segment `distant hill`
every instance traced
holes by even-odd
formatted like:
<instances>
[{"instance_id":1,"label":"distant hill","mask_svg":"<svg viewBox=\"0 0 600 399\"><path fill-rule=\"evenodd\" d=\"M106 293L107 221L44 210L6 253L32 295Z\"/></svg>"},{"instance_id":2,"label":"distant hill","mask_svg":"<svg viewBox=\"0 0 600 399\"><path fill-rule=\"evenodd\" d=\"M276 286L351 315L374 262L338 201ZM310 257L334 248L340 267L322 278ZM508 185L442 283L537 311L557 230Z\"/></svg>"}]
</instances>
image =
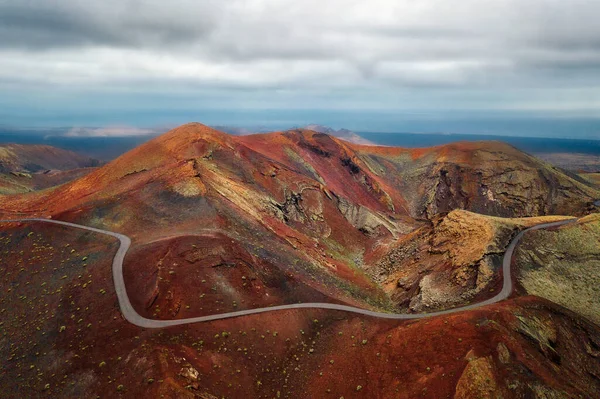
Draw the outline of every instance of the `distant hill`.
<instances>
[{"instance_id":1,"label":"distant hill","mask_svg":"<svg viewBox=\"0 0 600 399\"><path fill-rule=\"evenodd\" d=\"M98 160L81 155L74 152L46 145L5 144L0 146L0 194L12 194L38 190L54 186L84 176L100 164Z\"/></svg>"},{"instance_id":2,"label":"distant hill","mask_svg":"<svg viewBox=\"0 0 600 399\"><path fill-rule=\"evenodd\" d=\"M549 163L572 172L600 172L600 140L529 137L511 136L495 136L480 134L457 134L423 133L383 133L361 132L360 136L379 145L398 146L412 148L418 148L436 146L461 141L502 141Z\"/></svg>"},{"instance_id":3,"label":"distant hill","mask_svg":"<svg viewBox=\"0 0 600 399\"><path fill-rule=\"evenodd\" d=\"M113 159L149 140L156 136L156 134L125 136L104 137L100 136L74 136L69 134L73 129L67 127L57 128L23 129L0 127L0 145L11 144L39 145L55 147L74 152L81 155L104 161Z\"/></svg>"},{"instance_id":4,"label":"distant hill","mask_svg":"<svg viewBox=\"0 0 600 399\"><path fill-rule=\"evenodd\" d=\"M342 128L337 130L327 126L316 124L311 124L301 128L303 129L313 131L319 133L329 134L330 135L355 144L374 144L374 143L347 129ZM271 130L255 128L257 129L229 126L211 126L215 129L229 134L241 136L253 134L269 133Z\"/></svg>"},{"instance_id":5,"label":"distant hill","mask_svg":"<svg viewBox=\"0 0 600 399\"><path fill-rule=\"evenodd\" d=\"M34 173L47 170L67 170L86 167L94 167L99 165L99 161L92 158L81 155L74 152L46 145L1 144L0 145L0 172L6 173L13 172L23 172Z\"/></svg>"},{"instance_id":6,"label":"distant hill","mask_svg":"<svg viewBox=\"0 0 600 399\"><path fill-rule=\"evenodd\" d=\"M338 130L325 126L316 124L312 124L304 127L304 129L314 131L320 133L325 133L356 144L374 144L370 141L347 129L342 128Z\"/></svg>"},{"instance_id":7,"label":"distant hill","mask_svg":"<svg viewBox=\"0 0 600 399\"><path fill-rule=\"evenodd\" d=\"M211 127L215 129L229 134L242 136L240 135L246 135L258 133L262 133L263 131L261 130L249 129L241 127L216 125Z\"/></svg>"}]
</instances>

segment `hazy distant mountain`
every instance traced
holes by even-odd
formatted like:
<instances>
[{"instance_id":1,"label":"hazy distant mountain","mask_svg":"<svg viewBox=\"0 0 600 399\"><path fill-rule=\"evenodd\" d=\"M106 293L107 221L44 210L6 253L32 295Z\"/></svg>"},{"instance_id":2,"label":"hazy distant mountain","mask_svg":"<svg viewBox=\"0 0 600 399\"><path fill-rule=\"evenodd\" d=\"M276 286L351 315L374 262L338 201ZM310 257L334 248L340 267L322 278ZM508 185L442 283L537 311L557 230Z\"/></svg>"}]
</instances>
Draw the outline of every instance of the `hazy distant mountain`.
<instances>
[{"instance_id":1,"label":"hazy distant mountain","mask_svg":"<svg viewBox=\"0 0 600 399\"><path fill-rule=\"evenodd\" d=\"M374 143L345 128L337 130L327 126L316 124L309 124L301 129L310 130L315 132L328 134L347 141L357 144L372 144ZM241 136L245 135L261 133L266 133L272 131L271 129L257 128L249 128L230 126L211 126L215 129L229 134Z\"/></svg>"},{"instance_id":2,"label":"hazy distant mountain","mask_svg":"<svg viewBox=\"0 0 600 399\"><path fill-rule=\"evenodd\" d=\"M363 138L357 134L349 130L343 128L338 130L326 126L315 124L311 124L304 127L304 129L313 131L321 133L325 133L342 139L356 144L373 144L372 142Z\"/></svg>"},{"instance_id":3,"label":"hazy distant mountain","mask_svg":"<svg viewBox=\"0 0 600 399\"><path fill-rule=\"evenodd\" d=\"M242 136L240 135L247 135L255 133L259 133L263 132L255 129L241 128L243 127L228 126L216 125L214 126L210 126L215 129L229 134Z\"/></svg>"}]
</instances>

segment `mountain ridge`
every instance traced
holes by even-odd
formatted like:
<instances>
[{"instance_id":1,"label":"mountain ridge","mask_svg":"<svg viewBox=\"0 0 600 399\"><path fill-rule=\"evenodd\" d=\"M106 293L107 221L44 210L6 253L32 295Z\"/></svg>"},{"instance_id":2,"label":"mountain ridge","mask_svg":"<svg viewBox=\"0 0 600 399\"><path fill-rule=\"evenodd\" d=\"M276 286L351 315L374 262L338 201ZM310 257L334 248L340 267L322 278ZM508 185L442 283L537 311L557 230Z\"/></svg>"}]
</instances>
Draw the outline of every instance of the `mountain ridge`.
<instances>
[{"instance_id":1,"label":"mountain ridge","mask_svg":"<svg viewBox=\"0 0 600 399\"><path fill-rule=\"evenodd\" d=\"M68 193L84 191L88 195L99 192L103 184L117 184L125 177L162 169L164 175L176 174L197 179L196 188L202 192L202 178L192 171L197 166L215 164L212 160L213 152L219 151L255 165L259 173L274 173L283 167L289 172L302 175L312 180L314 184L334 187L328 191L347 197L359 196L364 205L376 210L405 213L416 219L459 208L486 214L484 207L495 207L488 214L500 216L536 216L542 214L559 213L562 207L568 212L579 208L580 215L595 198L597 191L511 146L497 142L465 142L420 149L410 149L352 144L324 134L303 130L295 130L245 136L232 136L201 124L186 124L148 142L116 159L89 175L68 184ZM539 196L540 202L530 204L520 198L519 190ZM496 197L502 195L515 206L511 211ZM545 198L540 189L547 185L551 188L549 198ZM427 201L423 202L410 196L420 191ZM240 176L249 177L248 171L232 171ZM493 192L485 185L497 184L499 189ZM224 158L217 161L223 168L229 161ZM534 181L539 177L543 178L541 183ZM575 192L567 195L566 188ZM47 200L53 193L47 193Z\"/></svg>"}]
</instances>

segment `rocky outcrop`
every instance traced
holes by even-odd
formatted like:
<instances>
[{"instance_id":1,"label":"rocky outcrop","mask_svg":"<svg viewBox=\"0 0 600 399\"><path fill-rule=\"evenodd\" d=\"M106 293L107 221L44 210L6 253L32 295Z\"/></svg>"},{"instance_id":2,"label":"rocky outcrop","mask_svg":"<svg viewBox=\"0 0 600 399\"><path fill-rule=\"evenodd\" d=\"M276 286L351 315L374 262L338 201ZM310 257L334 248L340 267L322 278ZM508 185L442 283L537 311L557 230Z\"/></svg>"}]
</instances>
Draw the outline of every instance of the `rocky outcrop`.
<instances>
[{"instance_id":1,"label":"rocky outcrop","mask_svg":"<svg viewBox=\"0 0 600 399\"><path fill-rule=\"evenodd\" d=\"M410 231L410 226L404 226L386 218L384 215L373 212L369 208L355 204L344 198L336 196L338 209L349 223L357 229L365 234L370 236L377 235L377 231L380 229L385 229L396 238L400 234L405 234Z\"/></svg>"},{"instance_id":2,"label":"rocky outcrop","mask_svg":"<svg viewBox=\"0 0 600 399\"><path fill-rule=\"evenodd\" d=\"M434 219L430 225L401 238L390 251L386 253L376 265L368 270L372 276L383 285L388 293L399 307L408 311L421 312L453 307L488 296L493 296L501 286L499 271L501 267L502 258L507 246L518 231L533 224L557 220L561 218L550 217L515 219L508 219L486 216L464 211L455 210L445 216Z\"/></svg>"}]
</instances>

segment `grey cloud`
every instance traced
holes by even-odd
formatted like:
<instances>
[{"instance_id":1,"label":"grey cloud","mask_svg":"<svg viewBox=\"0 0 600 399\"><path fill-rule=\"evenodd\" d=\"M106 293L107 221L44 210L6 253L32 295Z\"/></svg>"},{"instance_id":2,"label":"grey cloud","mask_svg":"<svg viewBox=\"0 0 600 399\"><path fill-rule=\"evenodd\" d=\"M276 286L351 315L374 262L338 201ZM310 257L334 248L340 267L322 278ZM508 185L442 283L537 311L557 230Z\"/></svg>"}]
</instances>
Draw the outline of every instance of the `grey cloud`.
<instances>
[{"instance_id":1,"label":"grey cloud","mask_svg":"<svg viewBox=\"0 0 600 399\"><path fill-rule=\"evenodd\" d=\"M110 0L99 2L72 0L26 0L16 1L6 0L0 2L0 47L10 48L47 49L64 47L96 45L103 46L164 46L189 43L207 36L214 26L216 8L207 6L200 12L186 15L184 8L167 8L165 3L159 7L157 2L123 1ZM198 12L198 2L195 7Z\"/></svg>"}]
</instances>

